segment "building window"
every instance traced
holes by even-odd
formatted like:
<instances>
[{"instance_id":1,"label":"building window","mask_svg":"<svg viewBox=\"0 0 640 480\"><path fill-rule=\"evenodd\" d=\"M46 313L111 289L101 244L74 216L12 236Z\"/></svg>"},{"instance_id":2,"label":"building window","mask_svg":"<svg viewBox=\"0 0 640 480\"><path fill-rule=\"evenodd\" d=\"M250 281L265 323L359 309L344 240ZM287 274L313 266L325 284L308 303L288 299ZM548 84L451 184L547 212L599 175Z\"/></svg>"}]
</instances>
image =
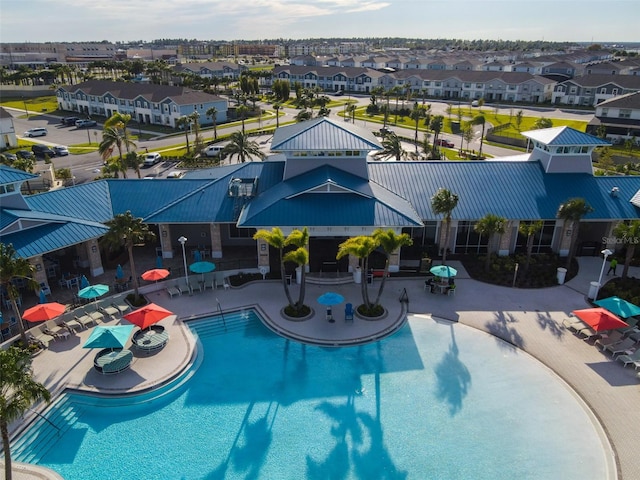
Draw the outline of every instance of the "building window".
<instances>
[{"instance_id":1,"label":"building window","mask_svg":"<svg viewBox=\"0 0 640 480\"><path fill-rule=\"evenodd\" d=\"M552 252L551 251L553 239L553 235L555 228L555 221L545 221L541 230L540 230L534 234L533 245L533 249L532 253L536 254ZM526 253L527 237L518 232L516 244L516 253ZM530 223L528 222L520 222L523 223Z\"/></svg>"},{"instance_id":2,"label":"building window","mask_svg":"<svg viewBox=\"0 0 640 480\"><path fill-rule=\"evenodd\" d=\"M250 228L243 228L239 229L233 224L229 224L229 238L241 238L246 239L253 238L253 236L256 232L256 229Z\"/></svg>"},{"instance_id":3,"label":"building window","mask_svg":"<svg viewBox=\"0 0 640 480\"><path fill-rule=\"evenodd\" d=\"M619 112L619 118L630 118L631 116L631 110L629 109L621 109Z\"/></svg>"},{"instance_id":4,"label":"building window","mask_svg":"<svg viewBox=\"0 0 640 480\"><path fill-rule=\"evenodd\" d=\"M601 116L603 117L607 117L608 115L608 108L602 108L601 112Z\"/></svg>"},{"instance_id":5,"label":"building window","mask_svg":"<svg viewBox=\"0 0 640 480\"><path fill-rule=\"evenodd\" d=\"M455 253L482 253L487 251L488 238L484 238L475 231L474 227L476 222L464 221L459 221L458 225L456 238Z\"/></svg>"}]
</instances>

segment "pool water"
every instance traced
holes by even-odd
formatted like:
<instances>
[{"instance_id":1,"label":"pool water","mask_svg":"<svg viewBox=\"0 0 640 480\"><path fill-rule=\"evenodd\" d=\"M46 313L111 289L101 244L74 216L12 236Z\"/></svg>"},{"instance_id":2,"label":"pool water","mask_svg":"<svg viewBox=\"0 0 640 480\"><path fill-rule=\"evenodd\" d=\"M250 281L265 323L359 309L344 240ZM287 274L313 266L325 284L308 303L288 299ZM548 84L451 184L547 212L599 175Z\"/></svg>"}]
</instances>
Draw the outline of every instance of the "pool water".
<instances>
[{"instance_id":1,"label":"pool water","mask_svg":"<svg viewBox=\"0 0 640 480\"><path fill-rule=\"evenodd\" d=\"M556 376L524 353L488 335L460 325L434 321L427 317L412 317L397 334L377 343L360 347L330 348L306 346L277 337L261 324L255 311L224 315L230 331L210 328L220 320L214 317L189 323L201 345L201 364L185 382L161 396L153 394L114 400L67 393L46 415L61 431L47 435L53 428L46 422L38 421L14 445L14 460L36 463L55 470L67 480L108 479L438 479L607 479L611 475L600 431L582 405Z\"/></svg>"}]
</instances>

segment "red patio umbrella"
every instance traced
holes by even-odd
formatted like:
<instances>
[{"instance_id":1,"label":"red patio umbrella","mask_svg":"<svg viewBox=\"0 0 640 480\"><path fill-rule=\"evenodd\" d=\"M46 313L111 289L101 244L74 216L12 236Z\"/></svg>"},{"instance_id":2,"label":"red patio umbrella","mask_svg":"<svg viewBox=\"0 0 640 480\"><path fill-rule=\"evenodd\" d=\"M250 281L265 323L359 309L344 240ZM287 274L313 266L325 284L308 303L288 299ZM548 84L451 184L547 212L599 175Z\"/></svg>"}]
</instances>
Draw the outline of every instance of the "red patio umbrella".
<instances>
[{"instance_id":1,"label":"red patio umbrella","mask_svg":"<svg viewBox=\"0 0 640 480\"><path fill-rule=\"evenodd\" d=\"M630 326L614 314L603 308L597 307L599 308L591 308L578 310L574 310L572 313L577 317L590 326L597 332L611 330Z\"/></svg>"},{"instance_id":2,"label":"red patio umbrella","mask_svg":"<svg viewBox=\"0 0 640 480\"><path fill-rule=\"evenodd\" d=\"M173 312L167 310L153 303L149 304L123 316L125 319L143 329L147 328L152 325L173 314Z\"/></svg>"},{"instance_id":3,"label":"red patio umbrella","mask_svg":"<svg viewBox=\"0 0 640 480\"><path fill-rule=\"evenodd\" d=\"M144 272L141 276L141 278L147 281L156 281L161 280L169 276L170 272L165 269L152 269Z\"/></svg>"},{"instance_id":4,"label":"red patio umbrella","mask_svg":"<svg viewBox=\"0 0 640 480\"><path fill-rule=\"evenodd\" d=\"M50 320L60 315L65 312L67 306L54 302L39 304L24 311L22 318L28 321L34 322Z\"/></svg>"}]
</instances>

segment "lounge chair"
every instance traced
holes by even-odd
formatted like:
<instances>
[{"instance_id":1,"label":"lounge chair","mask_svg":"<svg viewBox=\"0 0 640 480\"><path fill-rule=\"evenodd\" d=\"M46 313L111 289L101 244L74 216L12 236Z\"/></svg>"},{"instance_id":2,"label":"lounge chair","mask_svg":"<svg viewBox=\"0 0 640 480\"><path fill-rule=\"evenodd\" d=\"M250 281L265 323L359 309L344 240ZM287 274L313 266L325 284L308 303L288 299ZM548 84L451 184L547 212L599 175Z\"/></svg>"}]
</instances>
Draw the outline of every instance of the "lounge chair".
<instances>
[{"instance_id":1,"label":"lounge chair","mask_svg":"<svg viewBox=\"0 0 640 480\"><path fill-rule=\"evenodd\" d=\"M180 292L182 294L186 293L189 294L191 293L189 286L186 282L186 281L183 280L181 281L176 282L175 286Z\"/></svg>"},{"instance_id":2,"label":"lounge chair","mask_svg":"<svg viewBox=\"0 0 640 480\"><path fill-rule=\"evenodd\" d=\"M29 335L32 339L41 344L46 348L48 347L51 342L55 340L55 338L52 334L45 333L41 326L35 329L32 329L29 333Z\"/></svg>"},{"instance_id":3,"label":"lounge chair","mask_svg":"<svg viewBox=\"0 0 640 480\"><path fill-rule=\"evenodd\" d=\"M586 325L581 328L576 330L576 334L582 337L586 341L588 341L599 338L601 334L588 325Z\"/></svg>"},{"instance_id":4,"label":"lounge chair","mask_svg":"<svg viewBox=\"0 0 640 480\"><path fill-rule=\"evenodd\" d=\"M603 349L606 345L610 345L617 342L623 340L623 333L616 330L607 335L602 335L597 341L596 339L595 345Z\"/></svg>"},{"instance_id":5,"label":"lounge chair","mask_svg":"<svg viewBox=\"0 0 640 480\"><path fill-rule=\"evenodd\" d=\"M640 365L640 348L631 354L624 354L620 355L615 359L623 363L625 368L629 363L634 364L636 368Z\"/></svg>"},{"instance_id":6,"label":"lounge chair","mask_svg":"<svg viewBox=\"0 0 640 480\"><path fill-rule=\"evenodd\" d=\"M109 304L105 304L107 305L102 305L99 307L100 311L104 313L106 315L112 320L116 320L117 318L116 316L120 314L120 310L114 306Z\"/></svg>"},{"instance_id":7,"label":"lounge chair","mask_svg":"<svg viewBox=\"0 0 640 480\"><path fill-rule=\"evenodd\" d=\"M123 299L122 295L117 295L112 298L112 306L118 309L121 314L126 312L131 309L131 306L127 303Z\"/></svg>"},{"instance_id":8,"label":"lounge chair","mask_svg":"<svg viewBox=\"0 0 640 480\"><path fill-rule=\"evenodd\" d=\"M75 316L75 320L79 322L83 327L83 328L87 328L92 325L97 325L97 323L95 319L88 315L84 314L85 315Z\"/></svg>"},{"instance_id":9,"label":"lounge chair","mask_svg":"<svg viewBox=\"0 0 640 480\"><path fill-rule=\"evenodd\" d=\"M196 289L197 290L201 292L203 291L202 285L201 285L199 280L195 277L190 277L189 280L189 287L191 291L191 293L194 293Z\"/></svg>"},{"instance_id":10,"label":"lounge chair","mask_svg":"<svg viewBox=\"0 0 640 480\"><path fill-rule=\"evenodd\" d=\"M562 321L562 323L565 328L574 332L576 332L581 329L586 327L587 325L581 320L576 318L570 317L572 318L567 318Z\"/></svg>"},{"instance_id":11,"label":"lounge chair","mask_svg":"<svg viewBox=\"0 0 640 480\"><path fill-rule=\"evenodd\" d=\"M345 321L353 321L353 317L354 313L353 311L353 307L351 303L347 303L345 306Z\"/></svg>"},{"instance_id":12,"label":"lounge chair","mask_svg":"<svg viewBox=\"0 0 640 480\"><path fill-rule=\"evenodd\" d=\"M104 321L104 315L101 311L97 310L84 309L84 313L90 317L95 321L96 325L99 323L103 323Z\"/></svg>"},{"instance_id":13,"label":"lounge chair","mask_svg":"<svg viewBox=\"0 0 640 480\"><path fill-rule=\"evenodd\" d=\"M627 338L627 339L617 342L613 344L604 346L603 351L608 351L615 357L616 355L624 353L629 350L637 343L632 339Z\"/></svg>"},{"instance_id":14,"label":"lounge chair","mask_svg":"<svg viewBox=\"0 0 640 480\"><path fill-rule=\"evenodd\" d=\"M70 332L78 332L84 329L84 326L79 322L75 319L68 319L63 321L62 320L62 325L64 325L69 331Z\"/></svg>"},{"instance_id":15,"label":"lounge chair","mask_svg":"<svg viewBox=\"0 0 640 480\"><path fill-rule=\"evenodd\" d=\"M216 286L215 275L214 275L210 273L204 275L204 278L203 287L205 291L208 288L215 290L217 285Z\"/></svg>"},{"instance_id":16,"label":"lounge chair","mask_svg":"<svg viewBox=\"0 0 640 480\"><path fill-rule=\"evenodd\" d=\"M179 296L181 295L181 292L177 287L173 286L173 287L170 286L165 289L172 299L175 295Z\"/></svg>"}]
</instances>

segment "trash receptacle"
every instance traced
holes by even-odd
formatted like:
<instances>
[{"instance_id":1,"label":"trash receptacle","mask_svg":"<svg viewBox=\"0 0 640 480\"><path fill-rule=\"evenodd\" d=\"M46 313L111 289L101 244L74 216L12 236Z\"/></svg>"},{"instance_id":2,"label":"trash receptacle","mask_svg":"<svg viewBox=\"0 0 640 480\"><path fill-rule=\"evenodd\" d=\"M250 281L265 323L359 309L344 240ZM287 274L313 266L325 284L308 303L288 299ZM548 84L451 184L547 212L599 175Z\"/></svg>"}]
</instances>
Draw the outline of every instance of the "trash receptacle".
<instances>
[{"instance_id":1,"label":"trash receptacle","mask_svg":"<svg viewBox=\"0 0 640 480\"><path fill-rule=\"evenodd\" d=\"M560 267L558 268L557 269L557 281L559 285L563 285L564 283L567 271L567 269L565 268Z\"/></svg>"},{"instance_id":2,"label":"trash receptacle","mask_svg":"<svg viewBox=\"0 0 640 480\"><path fill-rule=\"evenodd\" d=\"M595 299L598 292L600 286L599 282L590 282L590 288L588 294L588 298L593 300Z\"/></svg>"},{"instance_id":3,"label":"trash receptacle","mask_svg":"<svg viewBox=\"0 0 640 480\"><path fill-rule=\"evenodd\" d=\"M354 270L353 275L355 285L356 284L360 284L362 281L362 272L360 267L358 267Z\"/></svg>"}]
</instances>

